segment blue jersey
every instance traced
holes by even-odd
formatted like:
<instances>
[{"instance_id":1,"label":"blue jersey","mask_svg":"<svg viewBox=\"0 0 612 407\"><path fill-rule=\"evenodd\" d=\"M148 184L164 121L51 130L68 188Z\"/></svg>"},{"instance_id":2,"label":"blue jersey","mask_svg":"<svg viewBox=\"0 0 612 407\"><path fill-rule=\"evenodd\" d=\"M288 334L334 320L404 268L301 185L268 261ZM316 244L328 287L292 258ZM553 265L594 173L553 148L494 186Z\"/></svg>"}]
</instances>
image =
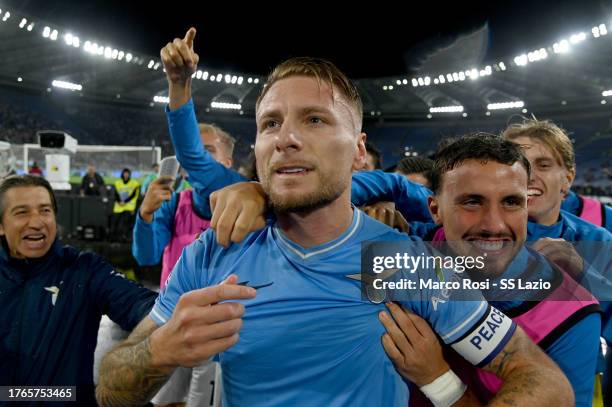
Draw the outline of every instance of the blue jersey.
<instances>
[{"instance_id":1,"label":"blue jersey","mask_svg":"<svg viewBox=\"0 0 612 407\"><path fill-rule=\"evenodd\" d=\"M146 222L141 218L139 210L137 213L133 231L132 254L140 266L155 265L159 263L166 245L171 241L175 214L178 203L178 192L173 192L169 201L165 201L153 214L153 220L150 224Z\"/></svg>"},{"instance_id":2,"label":"blue jersey","mask_svg":"<svg viewBox=\"0 0 612 407\"><path fill-rule=\"evenodd\" d=\"M192 100L190 101L176 110L170 111L167 107L166 112L170 133L177 158L181 165L189 173L189 182L194 191L193 198L193 208L201 219L212 219L209 201L210 195L217 190L229 185L246 180L243 176L217 162L203 146ZM171 241L179 189L172 196L170 201L164 202L154 214L151 224L144 222L138 213L133 231L132 253L139 265L154 265L160 262L165 246Z\"/></svg>"},{"instance_id":3,"label":"blue jersey","mask_svg":"<svg viewBox=\"0 0 612 407\"><path fill-rule=\"evenodd\" d=\"M209 201L210 195L217 190L237 182L246 181L244 177L235 171L224 166L216 161L204 147L200 138L200 132L194 108L192 99L176 110L170 111L167 106L166 111L170 134L177 158L179 162L189 175L189 182L195 192L193 196L194 204L204 219L212 218Z\"/></svg>"},{"instance_id":4,"label":"blue jersey","mask_svg":"<svg viewBox=\"0 0 612 407\"><path fill-rule=\"evenodd\" d=\"M567 241L573 242L584 241L612 241L612 234L604 228L599 227L576 216L561 209L558 222L552 225L548 226L536 223L532 221L528 222L528 240L532 241L536 241L541 238L545 237L556 238L562 238Z\"/></svg>"},{"instance_id":5,"label":"blue jersey","mask_svg":"<svg viewBox=\"0 0 612 407\"><path fill-rule=\"evenodd\" d=\"M366 172L357 172L353 174L352 181L351 200L355 205L359 206L378 201L392 201L408 222L416 221L425 222L433 222L428 207L428 196L433 195L429 189L421 185L408 180L403 175L384 172L380 170Z\"/></svg>"},{"instance_id":6,"label":"blue jersey","mask_svg":"<svg viewBox=\"0 0 612 407\"><path fill-rule=\"evenodd\" d=\"M323 245L306 249L289 240L273 223L247 237L244 242L225 249L216 244L213 230L209 230L185 250L149 316L159 325L168 321L181 295L192 290L220 283L231 274L237 274L240 281L249 281L251 285L274 284L258 290L256 299L243 301L246 308L239 343L217 356L222 368L224 384L223 404L228 406L239 405L275 405L360 406L371 405L406 407L408 400L408 389L386 355L381 344L381 337L385 331L378 319L378 313L386 308L383 304L374 304L362 298L360 283L345 276L360 273L361 243L368 241L406 241L407 237L368 217L358 210L354 210L352 224L341 236ZM492 308L483 300L442 302L436 308L429 299L440 294L435 290L416 291L417 300L403 302L405 307L426 319L442 339L475 364L484 365L498 353L513 334L515 326L510 319ZM491 318L504 320L502 326L489 335L486 345L477 338Z\"/></svg>"},{"instance_id":7,"label":"blue jersey","mask_svg":"<svg viewBox=\"0 0 612 407\"><path fill-rule=\"evenodd\" d=\"M571 190L566 198L562 203L561 209L574 215L579 217L580 212L582 211L583 205L582 201L578 195ZM612 232L612 207L609 206L602 203L603 207L603 211L604 225L601 225L610 232Z\"/></svg>"}]
</instances>

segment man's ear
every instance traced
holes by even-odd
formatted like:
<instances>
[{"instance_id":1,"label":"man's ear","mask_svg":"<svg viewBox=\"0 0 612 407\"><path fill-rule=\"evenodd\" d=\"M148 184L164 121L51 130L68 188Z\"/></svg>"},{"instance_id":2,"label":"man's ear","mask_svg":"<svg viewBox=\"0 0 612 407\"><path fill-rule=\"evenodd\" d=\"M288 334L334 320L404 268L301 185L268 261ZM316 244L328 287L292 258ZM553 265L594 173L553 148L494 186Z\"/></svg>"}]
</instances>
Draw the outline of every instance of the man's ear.
<instances>
[{"instance_id":1,"label":"man's ear","mask_svg":"<svg viewBox=\"0 0 612 407\"><path fill-rule=\"evenodd\" d=\"M562 193L563 193L565 198L569 192L570 189L576 174L575 167L573 168L568 170L567 169L564 177L562 189Z\"/></svg>"},{"instance_id":2,"label":"man's ear","mask_svg":"<svg viewBox=\"0 0 612 407\"><path fill-rule=\"evenodd\" d=\"M361 170L365 165L366 161L367 153L365 146L366 139L367 137L365 133L361 133L356 137L358 138L356 147L357 149L355 158L353 163L352 170L357 171Z\"/></svg>"},{"instance_id":3,"label":"man's ear","mask_svg":"<svg viewBox=\"0 0 612 407\"><path fill-rule=\"evenodd\" d=\"M430 213L435 223L439 225L442 225L442 217L437 197L433 196L429 196L428 199L428 205Z\"/></svg>"}]
</instances>

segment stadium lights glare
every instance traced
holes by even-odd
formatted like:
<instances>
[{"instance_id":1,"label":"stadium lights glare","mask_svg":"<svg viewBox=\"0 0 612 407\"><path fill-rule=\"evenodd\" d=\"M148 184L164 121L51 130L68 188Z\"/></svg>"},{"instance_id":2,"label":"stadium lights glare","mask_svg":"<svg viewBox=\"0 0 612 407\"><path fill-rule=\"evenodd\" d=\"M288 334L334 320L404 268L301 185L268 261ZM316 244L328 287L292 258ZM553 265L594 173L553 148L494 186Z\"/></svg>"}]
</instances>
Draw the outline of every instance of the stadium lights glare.
<instances>
[{"instance_id":1,"label":"stadium lights glare","mask_svg":"<svg viewBox=\"0 0 612 407\"><path fill-rule=\"evenodd\" d=\"M575 34L570 36L570 40L569 40L571 44L577 44L585 40L586 38L586 34L583 32L579 32L581 33Z\"/></svg>"},{"instance_id":2,"label":"stadium lights glare","mask_svg":"<svg viewBox=\"0 0 612 407\"><path fill-rule=\"evenodd\" d=\"M155 103L168 104L169 102L169 97L165 96L154 96L153 100Z\"/></svg>"},{"instance_id":3,"label":"stadium lights glare","mask_svg":"<svg viewBox=\"0 0 612 407\"><path fill-rule=\"evenodd\" d=\"M24 28L27 23L27 19L26 18L22 18L21 22L19 24L19 28L22 29Z\"/></svg>"},{"instance_id":4,"label":"stadium lights glare","mask_svg":"<svg viewBox=\"0 0 612 407\"><path fill-rule=\"evenodd\" d=\"M416 87L420 84L418 84L418 80L416 78L412 78L411 83L412 81L412 86L415 87Z\"/></svg>"},{"instance_id":5,"label":"stadium lights glare","mask_svg":"<svg viewBox=\"0 0 612 407\"><path fill-rule=\"evenodd\" d=\"M231 80L231 76L228 74L227 73L224 77L226 83L229 84Z\"/></svg>"},{"instance_id":6,"label":"stadium lights glare","mask_svg":"<svg viewBox=\"0 0 612 407\"><path fill-rule=\"evenodd\" d=\"M154 65L155 64L154 60L150 60L147 66L147 68L151 69Z\"/></svg>"},{"instance_id":7,"label":"stadium lights glare","mask_svg":"<svg viewBox=\"0 0 612 407\"><path fill-rule=\"evenodd\" d=\"M564 39L557 43L553 43L553 49L554 53L558 54L562 54L567 53L570 51L570 45L568 41Z\"/></svg>"},{"instance_id":8,"label":"stadium lights glare","mask_svg":"<svg viewBox=\"0 0 612 407\"><path fill-rule=\"evenodd\" d=\"M226 103L220 102L211 102L211 107L214 108L218 109L235 110L240 110L241 108L241 104Z\"/></svg>"},{"instance_id":9,"label":"stadium lights glare","mask_svg":"<svg viewBox=\"0 0 612 407\"><path fill-rule=\"evenodd\" d=\"M71 90L74 91L76 90L81 91L82 89L82 85L64 81L57 80L53 80L52 82L52 86L54 87Z\"/></svg>"},{"instance_id":10,"label":"stadium lights glare","mask_svg":"<svg viewBox=\"0 0 612 407\"><path fill-rule=\"evenodd\" d=\"M128 63L132 61L133 57L131 53L127 53L125 57L126 61L127 63L128 61Z\"/></svg>"},{"instance_id":11,"label":"stadium lights glare","mask_svg":"<svg viewBox=\"0 0 612 407\"><path fill-rule=\"evenodd\" d=\"M612 96L612 90L607 90L602 92L602 96L607 97Z\"/></svg>"},{"instance_id":12,"label":"stadium lights glare","mask_svg":"<svg viewBox=\"0 0 612 407\"><path fill-rule=\"evenodd\" d=\"M50 27L46 26L45 26L43 30L42 35L44 38L48 38L50 35L51 31Z\"/></svg>"},{"instance_id":13,"label":"stadium lights glare","mask_svg":"<svg viewBox=\"0 0 612 407\"><path fill-rule=\"evenodd\" d=\"M523 108L524 106L524 102L522 101L513 101L515 102L510 102L494 103L488 104L487 107L488 110L495 110L508 109Z\"/></svg>"},{"instance_id":14,"label":"stadium lights glare","mask_svg":"<svg viewBox=\"0 0 612 407\"><path fill-rule=\"evenodd\" d=\"M238 78L237 83L238 85L242 85L243 81L243 77L241 76L239 77Z\"/></svg>"},{"instance_id":15,"label":"stadium lights glare","mask_svg":"<svg viewBox=\"0 0 612 407\"><path fill-rule=\"evenodd\" d=\"M204 71L202 75L202 80L204 80L208 79L209 75L208 71Z\"/></svg>"},{"instance_id":16,"label":"stadium lights glare","mask_svg":"<svg viewBox=\"0 0 612 407\"><path fill-rule=\"evenodd\" d=\"M22 77L18 77L17 80L18 82L22 82L23 81Z\"/></svg>"},{"instance_id":17,"label":"stadium lights glare","mask_svg":"<svg viewBox=\"0 0 612 407\"><path fill-rule=\"evenodd\" d=\"M430 113L454 113L463 112L464 108L462 105L454 105L456 106L451 106L431 107L429 110Z\"/></svg>"},{"instance_id":18,"label":"stadium lights glare","mask_svg":"<svg viewBox=\"0 0 612 407\"><path fill-rule=\"evenodd\" d=\"M259 79L257 78L255 78L254 81L255 84L258 84L259 83Z\"/></svg>"},{"instance_id":19,"label":"stadium lights glare","mask_svg":"<svg viewBox=\"0 0 612 407\"><path fill-rule=\"evenodd\" d=\"M33 29L35 24L34 23L30 23L27 27L27 29L26 27L27 31L31 32Z\"/></svg>"},{"instance_id":20,"label":"stadium lights glare","mask_svg":"<svg viewBox=\"0 0 612 407\"><path fill-rule=\"evenodd\" d=\"M9 11L6 11L2 19L3 22L5 22L10 18L11 14Z\"/></svg>"},{"instance_id":21,"label":"stadium lights glare","mask_svg":"<svg viewBox=\"0 0 612 407\"><path fill-rule=\"evenodd\" d=\"M58 34L58 32L55 28L51 33L49 37L49 39L53 41L57 40Z\"/></svg>"}]
</instances>

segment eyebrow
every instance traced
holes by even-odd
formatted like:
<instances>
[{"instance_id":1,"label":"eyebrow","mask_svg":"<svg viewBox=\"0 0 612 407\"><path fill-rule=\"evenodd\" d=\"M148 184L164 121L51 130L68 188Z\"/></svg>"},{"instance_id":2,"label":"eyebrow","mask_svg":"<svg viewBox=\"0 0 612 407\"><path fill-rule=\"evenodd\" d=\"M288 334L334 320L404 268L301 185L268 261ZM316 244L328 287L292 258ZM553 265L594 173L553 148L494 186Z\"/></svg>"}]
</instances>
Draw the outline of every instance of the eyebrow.
<instances>
[{"instance_id":1,"label":"eyebrow","mask_svg":"<svg viewBox=\"0 0 612 407\"><path fill-rule=\"evenodd\" d=\"M485 197L479 194L461 194L455 198L455 202L459 202L463 201L467 199L474 199L483 200L486 198Z\"/></svg>"},{"instance_id":2,"label":"eyebrow","mask_svg":"<svg viewBox=\"0 0 612 407\"><path fill-rule=\"evenodd\" d=\"M300 115L306 115L314 113L331 114L330 110L326 108L318 106L307 106L299 109L298 111ZM273 109L275 110L266 111L259 117L259 121L265 118L272 118L282 116L281 110L277 109Z\"/></svg>"}]
</instances>

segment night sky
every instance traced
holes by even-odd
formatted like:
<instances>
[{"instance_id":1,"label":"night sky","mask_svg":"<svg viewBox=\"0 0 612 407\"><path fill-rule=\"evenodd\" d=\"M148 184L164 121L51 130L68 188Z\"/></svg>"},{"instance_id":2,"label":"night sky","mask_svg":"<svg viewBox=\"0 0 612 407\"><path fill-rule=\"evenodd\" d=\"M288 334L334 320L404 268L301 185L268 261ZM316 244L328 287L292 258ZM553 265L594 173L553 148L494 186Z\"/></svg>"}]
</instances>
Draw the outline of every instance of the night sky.
<instances>
[{"instance_id":1,"label":"night sky","mask_svg":"<svg viewBox=\"0 0 612 407\"><path fill-rule=\"evenodd\" d=\"M589 0L456 2L447 4L435 1L405 1L403 6L377 1L371 6L355 6L348 3L322 2L302 2L260 3L248 6L239 6L234 1L164 2L165 7L152 2L96 0L0 0L0 8L4 7L71 31L83 38L93 38L127 50L158 56L160 48L175 37L182 36L191 24L197 28L196 49L205 65L212 68L265 75L273 65L290 56L305 55L328 58L354 78L389 76L409 73L405 55L412 55L415 48L434 46L488 24L490 32L487 60L512 57L529 50L548 45L579 30L588 31L594 24L605 23L612 26L612 1Z\"/></svg>"}]
</instances>

